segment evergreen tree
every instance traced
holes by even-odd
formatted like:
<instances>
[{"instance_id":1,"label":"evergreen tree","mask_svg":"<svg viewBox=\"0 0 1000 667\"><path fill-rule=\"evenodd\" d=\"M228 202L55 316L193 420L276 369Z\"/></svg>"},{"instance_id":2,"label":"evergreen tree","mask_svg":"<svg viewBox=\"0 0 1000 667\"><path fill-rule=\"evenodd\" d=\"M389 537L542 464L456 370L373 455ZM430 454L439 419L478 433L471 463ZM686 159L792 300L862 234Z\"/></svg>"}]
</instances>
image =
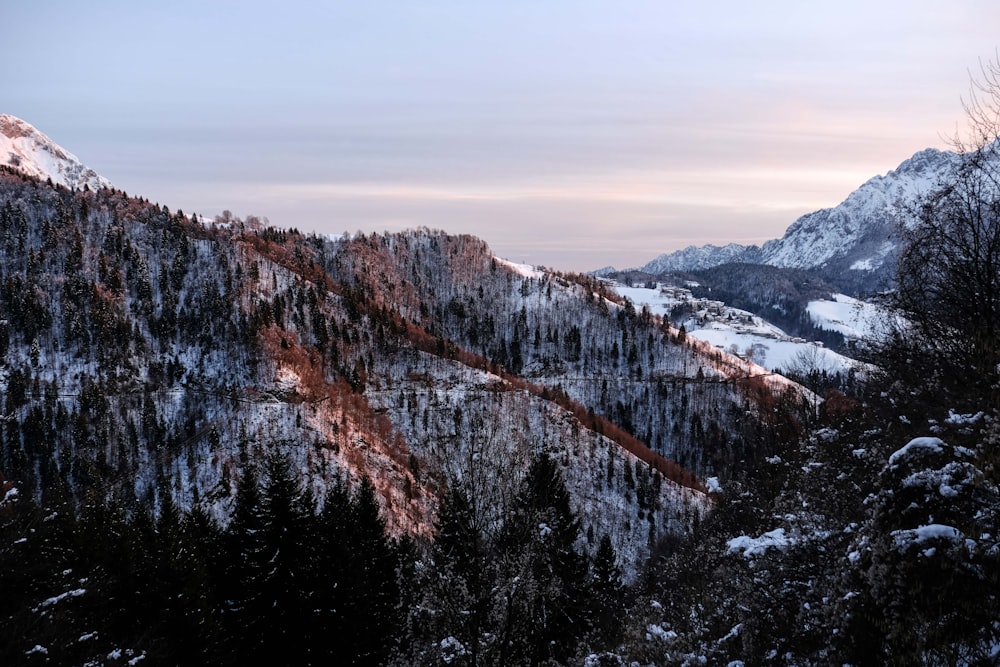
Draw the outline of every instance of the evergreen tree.
<instances>
[{"instance_id":1,"label":"evergreen tree","mask_svg":"<svg viewBox=\"0 0 1000 667\"><path fill-rule=\"evenodd\" d=\"M603 534L593 561L590 576L590 624L592 628L592 649L608 650L616 647L621 636L621 626L626 602L624 598L625 588L622 578L622 573L609 535Z\"/></svg>"},{"instance_id":2,"label":"evergreen tree","mask_svg":"<svg viewBox=\"0 0 1000 667\"><path fill-rule=\"evenodd\" d=\"M443 496L438 513L437 534L427 565L417 580L419 602L413 605L408 619L411 645L407 661L411 664L437 664L442 661L456 666L481 664L484 638L488 633L488 615L491 601L490 582L488 568L489 558L483 538L476 528L471 506L462 484L454 479Z\"/></svg>"},{"instance_id":3,"label":"evergreen tree","mask_svg":"<svg viewBox=\"0 0 1000 667\"><path fill-rule=\"evenodd\" d=\"M985 664L994 654L1000 633L995 621L1000 613L1000 561L992 535L1000 508L998 489L977 466L971 450L950 445L937 438L917 438L892 454L881 475L879 492L873 500L871 517L861 529L854 546L859 568L858 595L852 612L856 624L869 624L877 634L867 633L867 644L855 645L853 649L882 664Z\"/></svg>"},{"instance_id":4,"label":"evergreen tree","mask_svg":"<svg viewBox=\"0 0 1000 667\"><path fill-rule=\"evenodd\" d=\"M502 599L498 601L498 659L501 664L529 663L536 664L549 660L564 662L573 654L578 641L585 631L586 560L576 547L580 532L580 523L570 507L569 495L561 475L554 462L545 454L534 459L522 484L500 538L499 553L500 580L496 588Z\"/></svg>"}]
</instances>

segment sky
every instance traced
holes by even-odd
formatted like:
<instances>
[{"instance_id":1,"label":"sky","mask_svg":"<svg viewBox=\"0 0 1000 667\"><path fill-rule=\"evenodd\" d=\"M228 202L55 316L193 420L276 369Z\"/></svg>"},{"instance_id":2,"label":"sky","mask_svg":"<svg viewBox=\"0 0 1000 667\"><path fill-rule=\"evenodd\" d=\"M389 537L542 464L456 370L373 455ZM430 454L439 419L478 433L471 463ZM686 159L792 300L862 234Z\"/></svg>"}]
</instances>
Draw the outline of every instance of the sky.
<instances>
[{"instance_id":1,"label":"sky","mask_svg":"<svg viewBox=\"0 0 1000 667\"><path fill-rule=\"evenodd\" d=\"M993 0L796 2L519 0L349 2L59 1L36 0L4 6L4 56L0 61L0 111L25 119L123 190L189 213L265 216L275 226L334 234L426 227L480 236L503 258L565 270L638 267L657 255L694 244L759 243L779 236L800 214L836 205L871 176L884 173L924 147L944 148L963 120L962 102L980 62L997 58L1000 5Z\"/></svg>"}]
</instances>

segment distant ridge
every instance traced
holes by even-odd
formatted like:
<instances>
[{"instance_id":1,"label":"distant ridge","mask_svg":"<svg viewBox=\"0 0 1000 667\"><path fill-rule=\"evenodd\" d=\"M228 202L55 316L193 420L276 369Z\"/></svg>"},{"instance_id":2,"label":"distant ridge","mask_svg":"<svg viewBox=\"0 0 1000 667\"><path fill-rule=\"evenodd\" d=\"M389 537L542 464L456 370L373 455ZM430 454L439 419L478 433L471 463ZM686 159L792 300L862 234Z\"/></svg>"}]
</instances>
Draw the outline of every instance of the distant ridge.
<instances>
[{"instance_id":1,"label":"distant ridge","mask_svg":"<svg viewBox=\"0 0 1000 667\"><path fill-rule=\"evenodd\" d=\"M899 249L898 236L895 232L897 224L906 222L900 215L902 205L932 191L945 182L955 171L962 158L957 153L929 148L917 153L886 174L869 179L837 206L812 212L801 217L789 226L782 238L768 241L761 246L741 244L693 246L659 256L637 270L652 274L705 269L729 263L763 264L777 267L815 270L826 276L855 276L859 279L876 274L884 276L891 275Z\"/></svg>"},{"instance_id":2,"label":"distant ridge","mask_svg":"<svg viewBox=\"0 0 1000 667\"><path fill-rule=\"evenodd\" d=\"M51 179L53 183L76 189L81 189L86 186L92 189L109 188L113 187L110 181L83 164L76 156L62 148L47 136L25 121L8 114L0 114L0 163L15 169L29 176L45 179Z\"/></svg>"}]
</instances>

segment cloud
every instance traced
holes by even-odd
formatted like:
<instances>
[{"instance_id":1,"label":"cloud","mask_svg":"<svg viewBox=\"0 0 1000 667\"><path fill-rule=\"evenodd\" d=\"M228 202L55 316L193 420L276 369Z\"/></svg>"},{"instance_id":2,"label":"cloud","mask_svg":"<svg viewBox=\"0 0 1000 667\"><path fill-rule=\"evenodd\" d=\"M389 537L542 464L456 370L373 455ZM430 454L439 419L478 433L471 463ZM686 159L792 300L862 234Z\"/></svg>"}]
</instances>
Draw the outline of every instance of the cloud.
<instances>
[{"instance_id":1,"label":"cloud","mask_svg":"<svg viewBox=\"0 0 1000 667\"><path fill-rule=\"evenodd\" d=\"M210 216L225 209L268 216L276 225L336 231L421 225L480 234L501 251L568 268L644 263L654 255L692 243L761 240L778 236L800 213L835 205L860 184L928 146L941 147L961 115L959 96L967 90L967 70L994 53L1000 5L972 0L950 3L846 0L838 3L667 3L650 0L626 3L311 3L289 0L280 12L260 1L210 7L182 0L167 8L96 1L89 3L23 3L11 5L9 51L32 56L0 72L7 111L23 116L127 191Z\"/></svg>"}]
</instances>

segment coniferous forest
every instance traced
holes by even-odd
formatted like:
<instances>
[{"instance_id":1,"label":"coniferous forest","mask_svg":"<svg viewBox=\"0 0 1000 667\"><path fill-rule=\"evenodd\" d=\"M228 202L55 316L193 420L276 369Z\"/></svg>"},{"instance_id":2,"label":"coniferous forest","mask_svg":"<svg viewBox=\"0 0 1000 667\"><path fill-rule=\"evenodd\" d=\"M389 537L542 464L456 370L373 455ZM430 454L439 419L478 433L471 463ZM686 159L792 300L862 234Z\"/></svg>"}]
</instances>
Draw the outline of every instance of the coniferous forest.
<instances>
[{"instance_id":1,"label":"coniferous forest","mask_svg":"<svg viewBox=\"0 0 1000 667\"><path fill-rule=\"evenodd\" d=\"M983 665L1000 663L1000 152L1000 84L982 106L970 109L973 132L953 180L902 207L901 247L893 290L883 294L885 334L854 345L860 371L817 392L693 339L593 277L520 266L495 257L481 240L424 229L395 234L322 237L228 214L209 221L109 188L72 190L4 168L0 174L0 655L3 665L355 664L360 665ZM772 271L732 267L713 272L721 285L752 282L753 307L783 308L789 293L766 285ZM796 272L797 290L813 284Z\"/></svg>"}]
</instances>

